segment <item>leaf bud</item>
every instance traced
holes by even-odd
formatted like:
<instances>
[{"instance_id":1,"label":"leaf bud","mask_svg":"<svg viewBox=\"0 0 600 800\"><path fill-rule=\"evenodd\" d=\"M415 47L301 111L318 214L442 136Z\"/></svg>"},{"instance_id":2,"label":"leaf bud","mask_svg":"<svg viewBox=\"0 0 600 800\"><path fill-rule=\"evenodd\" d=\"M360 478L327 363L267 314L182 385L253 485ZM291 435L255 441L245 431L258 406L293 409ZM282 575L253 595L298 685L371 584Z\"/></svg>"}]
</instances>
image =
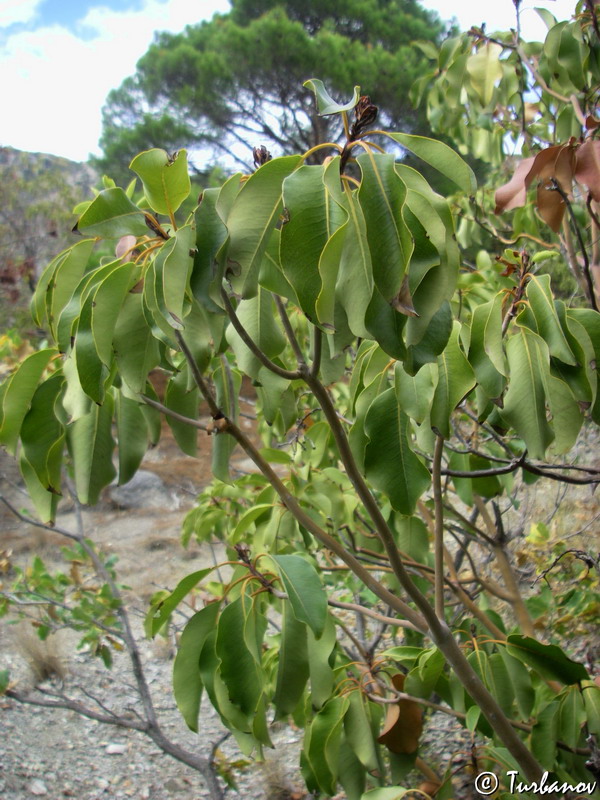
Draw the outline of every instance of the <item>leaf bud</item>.
<instances>
[{"instance_id":1,"label":"leaf bud","mask_svg":"<svg viewBox=\"0 0 600 800\"><path fill-rule=\"evenodd\" d=\"M264 164L272 159L271 153L265 148L264 144L263 146L253 148L253 156L254 164L257 169Z\"/></svg>"}]
</instances>

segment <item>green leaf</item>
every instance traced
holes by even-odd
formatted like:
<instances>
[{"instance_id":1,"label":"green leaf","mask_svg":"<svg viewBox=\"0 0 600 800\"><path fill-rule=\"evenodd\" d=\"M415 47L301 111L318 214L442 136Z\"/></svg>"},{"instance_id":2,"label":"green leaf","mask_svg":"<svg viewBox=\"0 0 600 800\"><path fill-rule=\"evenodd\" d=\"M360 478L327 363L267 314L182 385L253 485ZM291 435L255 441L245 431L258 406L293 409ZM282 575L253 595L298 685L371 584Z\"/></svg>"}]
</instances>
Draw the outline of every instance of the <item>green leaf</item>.
<instances>
[{"instance_id":1,"label":"green leaf","mask_svg":"<svg viewBox=\"0 0 600 800\"><path fill-rule=\"evenodd\" d=\"M213 373L216 392L216 398L219 408L224 409L231 419L237 420L238 408L238 398L241 385L241 376L239 372L231 370L224 356L218 359L218 366ZM212 470L214 477L226 483L231 482L229 471L229 459L236 446L236 442L231 435L222 433L212 436Z\"/></svg>"},{"instance_id":2,"label":"green leaf","mask_svg":"<svg viewBox=\"0 0 600 800\"><path fill-rule=\"evenodd\" d=\"M115 444L112 434L113 398L108 393L102 406L93 404L89 413L76 420L67 427L68 444L73 461L76 492L81 503L92 505L97 503L101 490L111 482L117 473L112 462L112 454Z\"/></svg>"},{"instance_id":3,"label":"green leaf","mask_svg":"<svg viewBox=\"0 0 600 800\"><path fill-rule=\"evenodd\" d=\"M246 181L235 198L226 222L229 235L229 245L227 251L228 276L235 292L240 293L244 299L252 297L256 294L259 268L271 234L277 223L282 210L282 184L284 179L302 164L302 156L286 156L271 160L262 166Z\"/></svg>"},{"instance_id":4,"label":"green leaf","mask_svg":"<svg viewBox=\"0 0 600 800\"><path fill-rule=\"evenodd\" d=\"M317 102L318 113L322 116L351 111L356 105L360 97L360 86L355 86L353 96L351 100L345 104L340 104L331 98L320 79L313 78L304 82L303 86L313 91Z\"/></svg>"},{"instance_id":5,"label":"green leaf","mask_svg":"<svg viewBox=\"0 0 600 800\"><path fill-rule=\"evenodd\" d=\"M76 227L79 232L89 236L98 236L102 238L115 239L126 235L141 236L148 234L148 229L146 225L143 213L138 206L132 202L120 187L106 189L99 193L78 221Z\"/></svg>"},{"instance_id":6,"label":"green leaf","mask_svg":"<svg viewBox=\"0 0 600 800\"><path fill-rule=\"evenodd\" d=\"M199 407L199 392L196 386L188 390L188 371L187 367L180 372L173 376L169 382L165 394L165 405L170 409L193 420L198 419ZM187 455L195 458L197 451L198 428L190 424L171 417L167 414L167 421L180 448Z\"/></svg>"},{"instance_id":7,"label":"green leaf","mask_svg":"<svg viewBox=\"0 0 600 800\"><path fill-rule=\"evenodd\" d=\"M174 697L180 712L189 728L193 731L198 732L198 719L203 685L200 674L199 665L201 651L208 636L215 629L219 608L219 603L211 603L193 615L183 629L173 667L173 689Z\"/></svg>"},{"instance_id":8,"label":"green leaf","mask_svg":"<svg viewBox=\"0 0 600 800\"><path fill-rule=\"evenodd\" d=\"M185 315L184 306L193 264L192 250L195 242L195 233L191 225L186 225L178 230L175 234L161 249L154 261L154 287L157 304L162 315L169 326L178 329L183 329L183 319Z\"/></svg>"},{"instance_id":9,"label":"green leaf","mask_svg":"<svg viewBox=\"0 0 600 800\"><path fill-rule=\"evenodd\" d=\"M145 628L147 636L154 637L166 622L174 610L189 593L208 575L209 575L215 567L210 567L195 572L188 575L179 582L173 591L166 596L161 598L158 604L152 605L145 619Z\"/></svg>"},{"instance_id":10,"label":"green leaf","mask_svg":"<svg viewBox=\"0 0 600 800\"><path fill-rule=\"evenodd\" d=\"M586 720L586 713L584 709L584 704L581 692L579 686L569 686L562 696L558 712L557 731L558 739L564 742L571 747L578 747L581 736L583 726Z\"/></svg>"},{"instance_id":11,"label":"green leaf","mask_svg":"<svg viewBox=\"0 0 600 800\"><path fill-rule=\"evenodd\" d=\"M95 244L95 239L88 239L77 243L62 253L49 264L38 281L32 302L32 314L36 322L40 327L44 327L46 319L54 337L56 334L56 323L61 312L68 302L84 274L88 262Z\"/></svg>"},{"instance_id":12,"label":"green leaf","mask_svg":"<svg viewBox=\"0 0 600 800\"><path fill-rule=\"evenodd\" d=\"M517 634L512 634L508 636L506 648L508 653L528 665L532 667L544 677L560 681L565 684L570 685L589 678L587 671L583 665L568 658L558 646L543 644L531 638Z\"/></svg>"},{"instance_id":13,"label":"green leaf","mask_svg":"<svg viewBox=\"0 0 600 800\"><path fill-rule=\"evenodd\" d=\"M307 755L313 770L316 780L322 791L329 795L335 794L338 774L338 757L343 727L343 719L348 707L348 698L337 696L328 701L317 714L311 723L310 742Z\"/></svg>"},{"instance_id":14,"label":"green leaf","mask_svg":"<svg viewBox=\"0 0 600 800\"><path fill-rule=\"evenodd\" d=\"M429 413L438 377L437 370L432 364L424 364L414 376L409 375L400 363L396 363L394 371L395 389L399 408L410 417L420 424L426 419Z\"/></svg>"},{"instance_id":15,"label":"green leaf","mask_svg":"<svg viewBox=\"0 0 600 800\"><path fill-rule=\"evenodd\" d=\"M1 401L0 432L0 444L4 445L10 454L14 456L22 423L30 408L35 391L44 371L47 367L50 361L58 352L54 349L45 349L31 354L24 359L3 386Z\"/></svg>"},{"instance_id":16,"label":"green leaf","mask_svg":"<svg viewBox=\"0 0 600 800\"><path fill-rule=\"evenodd\" d=\"M309 669L306 625L298 620L293 612L291 603L284 601L281 628L281 639L279 652L276 684L273 702L276 709L276 718L282 718L294 711L302 696L309 677Z\"/></svg>"},{"instance_id":17,"label":"green leaf","mask_svg":"<svg viewBox=\"0 0 600 800\"><path fill-rule=\"evenodd\" d=\"M536 333L546 342L551 356L559 359L566 364L573 366L577 364L574 354L569 346L562 329L554 304L549 275L532 275L527 286L526 294L537 325Z\"/></svg>"},{"instance_id":18,"label":"green leaf","mask_svg":"<svg viewBox=\"0 0 600 800\"><path fill-rule=\"evenodd\" d=\"M312 708L321 708L326 701L331 697L334 685L334 674L331 667L333 651L337 642L335 624L328 614L324 631L319 640L315 637L311 630L307 630L307 641L308 649L310 682L311 686L310 697Z\"/></svg>"},{"instance_id":19,"label":"green leaf","mask_svg":"<svg viewBox=\"0 0 600 800\"><path fill-rule=\"evenodd\" d=\"M128 263L121 266L118 266L105 277L85 302L91 304L91 332L95 349L103 364L110 368L113 354L112 344L115 325L126 296L132 284L132 279L135 283L134 272L137 272L133 263Z\"/></svg>"},{"instance_id":20,"label":"green leaf","mask_svg":"<svg viewBox=\"0 0 600 800\"><path fill-rule=\"evenodd\" d=\"M457 153L441 141L434 140L426 137L401 133L388 133L387 135L408 150L417 156L451 180L463 191L470 195L474 194L477 189L477 182L474 172Z\"/></svg>"},{"instance_id":21,"label":"green leaf","mask_svg":"<svg viewBox=\"0 0 600 800\"><path fill-rule=\"evenodd\" d=\"M142 180L145 195L151 207L156 213L172 216L190 194L191 185L188 173L187 154L186 150L180 150L170 157L165 150L155 148L141 153L134 158L130 165L130 169L134 171Z\"/></svg>"},{"instance_id":22,"label":"green leaf","mask_svg":"<svg viewBox=\"0 0 600 800\"><path fill-rule=\"evenodd\" d=\"M438 359L438 379L431 407L431 427L437 430L445 438L450 437L450 415L462 399L475 386L475 376L472 368L462 351L459 344L459 338L461 326L459 322L455 321L450 339L446 347Z\"/></svg>"},{"instance_id":23,"label":"green leaf","mask_svg":"<svg viewBox=\"0 0 600 800\"><path fill-rule=\"evenodd\" d=\"M346 194L348 217L348 222L338 230L344 232L344 236L335 288L335 300L345 311L349 328L355 336L370 338L365 326L365 315L373 294L374 284L371 259L365 221L362 209L355 194L347 190Z\"/></svg>"},{"instance_id":24,"label":"green leaf","mask_svg":"<svg viewBox=\"0 0 600 800\"><path fill-rule=\"evenodd\" d=\"M507 352L510 374L510 379L501 414L502 418L525 440L531 458L543 458L547 447L555 437L546 417L544 378L548 370L549 356L546 343L538 336L526 328L520 328L518 333L510 337L507 346Z\"/></svg>"},{"instance_id":25,"label":"green leaf","mask_svg":"<svg viewBox=\"0 0 600 800\"><path fill-rule=\"evenodd\" d=\"M286 222L282 225L280 243L280 253L281 267L285 276L295 291L301 308L310 319L316 319L315 304L321 290L321 280L319 274L319 261L323 250L332 232L331 210L338 216L343 213L337 204L332 203L324 179L324 167L303 165L283 181L283 202L286 212Z\"/></svg>"},{"instance_id":26,"label":"green leaf","mask_svg":"<svg viewBox=\"0 0 600 800\"><path fill-rule=\"evenodd\" d=\"M600 688L592 681L582 681L581 688L587 719L587 725L591 733L600 736Z\"/></svg>"},{"instance_id":27,"label":"green leaf","mask_svg":"<svg viewBox=\"0 0 600 800\"><path fill-rule=\"evenodd\" d=\"M48 491L41 483L35 471L25 457L22 450L19 457L19 467L24 480L28 493L34 504L38 516L43 523L53 523L56 515L59 496L54 492Z\"/></svg>"},{"instance_id":28,"label":"green leaf","mask_svg":"<svg viewBox=\"0 0 600 800\"><path fill-rule=\"evenodd\" d=\"M369 716L365 706L367 702L360 691L352 691L348 696L349 703L344 719L344 731L348 743L363 766L369 771L373 771L379 768L379 762Z\"/></svg>"},{"instance_id":29,"label":"green leaf","mask_svg":"<svg viewBox=\"0 0 600 800\"><path fill-rule=\"evenodd\" d=\"M471 78L471 82L483 105L486 106L491 102L496 82L502 78L503 72L499 57L503 49L501 45L489 41L479 47L476 53L468 57L466 68Z\"/></svg>"},{"instance_id":30,"label":"green leaf","mask_svg":"<svg viewBox=\"0 0 600 800\"><path fill-rule=\"evenodd\" d=\"M515 697L515 691L513 683L513 679L500 653L493 653L488 660L489 669L487 674L489 683L488 687L493 696L508 717L512 716L512 708Z\"/></svg>"},{"instance_id":31,"label":"green leaf","mask_svg":"<svg viewBox=\"0 0 600 800\"><path fill-rule=\"evenodd\" d=\"M408 416L401 411L397 402L394 389L388 389L376 398L370 406L365 419L365 431L369 440L365 450L365 472L368 479L378 489L388 496L393 508L403 514L409 516L413 514L417 501L430 484L430 472L414 453L410 445L411 433L411 424Z\"/></svg>"},{"instance_id":32,"label":"green leaf","mask_svg":"<svg viewBox=\"0 0 600 800\"><path fill-rule=\"evenodd\" d=\"M557 730L559 701L553 701L537 715L537 718L532 728L530 740L530 745L532 753L545 769L551 770L555 768L556 753L557 747L556 743L558 739Z\"/></svg>"},{"instance_id":33,"label":"green leaf","mask_svg":"<svg viewBox=\"0 0 600 800\"><path fill-rule=\"evenodd\" d=\"M413 251L413 244L410 232L402 216L403 207L406 197L406 186L395 171L395 156L391 154L375 154L369 153L358 156L357 161L361 170L361 184L358 195L365 221L375 284L387 302L398 295Z\"/></svg>"},{"instance_id":34,"label":"green leaf","mask_svg":"<svg viewBox=\"0 0 600 800\"><path fill-rule=\"evenodd\" d=\"M477 306L473 312L469 350L469 361L475 373L476 379L490 398L496 398L501 395L505 385L506 367L502 343L502 293L498 293L491 301Z\"/></svg>"},{"instance_id":35,"label":"green leaf","mask_svg":"<svg viewBox=\"0 0 600 800\"><path fill-rule=\"evenodd\" d=\"M409 790L399 786L394 787L376 788L364 793L361 800L401 800Z\"/></svg>"},{"instance_id":36,"label":"green leaf","mask_svg":"<svg viewBox=\"0 0 600 800\"><path fill-rule=\"evenodd\" d=\"M257 294L253 297L240 302L236 311L238 319L253 341L266 356L272 359L284 350L286 341L277 323L277 314L271 294L260 287ZM249 376L258 379L259 373L262 367L261 363L245 344L231 324L226 331L226 337L236 354L237 366Z\"/></svg>"},{"instance_id":37,"label":"green leaf","mask_svg":"<svg viewBox=\"0 0 600 800\"><path fill-rule=\"evenodd\" d=\"M146 452L148 444L148 427L139 403L125 396L121 389L116 393L115 412L117 427L118 453L119 460L118 483L122 485L128 482L137 471Z\"/></svg>"},{"instance_id":38,"label":"green leaf","mask_svg":"<svg viewBox=\"0 0 600 800\"><path fill-rule=\"evenodd\" d=\"M216 651L221 661L220 675L227 688L231 702L240 709L246 718L253 717L263 690L262 677L257 667L256 656L249 648L245 633L246 620L241 596L224 608L219 619L216 646Z\"/></svg>"},{"instance_id":39,"label":"green leaf","mask_svg":"<svg viewBox=\"0 0 600 800\"><path fill-rule=\"evenodd\" d=\"M324 591L318 574L313 566L301 556L293 555L272 556L278 568L296 618L309 626L317 639L322 636L327 618L327 597Z\"/></svg>"},{"instance_id":40,"label":"green leaf","mask_svg":"<svg viewBox=\"0 0 600 800\"><path fill-rule=\"evenodd\" d=\"M126 297L115 325L113 337L113 347L120 376L135 393L142 392L145 387L148 373L159 363L160 358L159 354L158 343L147 324L142 305L143 301L141 293L129 293Z\"/></svg>"},{"instance_id":41,"label":"green leaf","mask_svg":"<svg viewBox=\"0 0 600 800\"><path fill-rule=\"evenodd\" d=\"M31 407L23 421L20 435L24 456L29 464L34 470L42 486L49 491L60 494L61 474L65 434L65 428L57 418L55 411L55 405L63 387L64 381L62 374L56 373L38 386L31 403Z\"/></svg>"}]
</instances>

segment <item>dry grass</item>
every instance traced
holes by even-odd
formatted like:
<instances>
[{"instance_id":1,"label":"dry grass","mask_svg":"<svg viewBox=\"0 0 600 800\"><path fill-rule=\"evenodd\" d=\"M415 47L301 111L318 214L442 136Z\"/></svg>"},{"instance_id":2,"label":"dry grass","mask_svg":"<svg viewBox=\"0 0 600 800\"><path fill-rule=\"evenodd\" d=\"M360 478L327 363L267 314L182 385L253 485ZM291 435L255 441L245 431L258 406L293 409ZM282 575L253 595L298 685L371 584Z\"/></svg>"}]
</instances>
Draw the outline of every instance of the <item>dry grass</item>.
<instances>
[{"instance_id":1,"label":"dry grass","mask_svg":"<svg viewBox=\"0 0 600 800\"><path fill-rule=\"evenodd\" d=\"M14 629L14 642L17 649L29 666L35 685L54 678L64 679L68 672L65 646L61 632L50 634L45 640L39 639L33 622L22 620Z\"/></svg>"}]
</instances>

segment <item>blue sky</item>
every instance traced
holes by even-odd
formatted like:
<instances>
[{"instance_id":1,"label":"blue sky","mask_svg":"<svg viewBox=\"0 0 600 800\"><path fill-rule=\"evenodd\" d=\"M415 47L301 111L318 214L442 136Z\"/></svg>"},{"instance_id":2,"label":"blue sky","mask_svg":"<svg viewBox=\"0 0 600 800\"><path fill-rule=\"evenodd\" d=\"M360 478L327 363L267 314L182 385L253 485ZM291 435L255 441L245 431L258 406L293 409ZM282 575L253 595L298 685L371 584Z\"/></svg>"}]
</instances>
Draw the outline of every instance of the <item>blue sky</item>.
<instances>
[{"instance_id":1,"label":"blue sky","mask_svg":"<svg viewBox=\"0 0 600 800\"><path fill-rule=\"evenodd\" d=\"M101 108L109 91L134 72L136 63L150 45L155 30L180 31L188 24L211 18L215 12L228 12L230 3L224 0L0 0L0 73L3 77L3 112L0 121L0 145L37 152L46 152L80 161L99 151L97 145L101 130ZM438 12L443 19L455 17L463 29L486 22L488 31L513 27L515 18L513 0L496 0L492 3L475 0L422 0L422 5ZM522 0L521 15L524 38L544 38L545 28L533 6L547 7L559 20L571 17L576 0Z\"/></svg>"}]
</instances>

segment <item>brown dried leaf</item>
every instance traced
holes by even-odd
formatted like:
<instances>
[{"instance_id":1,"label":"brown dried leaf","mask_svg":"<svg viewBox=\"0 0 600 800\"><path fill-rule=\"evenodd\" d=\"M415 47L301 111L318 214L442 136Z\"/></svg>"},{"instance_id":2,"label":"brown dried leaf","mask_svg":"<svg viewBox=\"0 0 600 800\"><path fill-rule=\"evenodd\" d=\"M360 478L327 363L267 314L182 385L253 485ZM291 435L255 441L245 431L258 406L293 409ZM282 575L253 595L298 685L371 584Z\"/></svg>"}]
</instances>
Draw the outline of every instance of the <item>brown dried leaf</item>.
<instances>
[{"instance_id":1,"label":"brown dried leaf","mask_svg":"<svg viewBox=\"0 0 600 800\"><path fill-rule=\"evenodd\" d=\"M559 231L566 208L566 204L558 191L552 188L552 184L549 180L547 183L539 183L537 191L537 207L541 217L551 228L555 232Z\"/></svg>"},{"instance_id":2,"label":"brown dried leaf","mask_svg":"<svg viewBox=\"0 0 600 800\"><path fill-rule=\"evenodd\" d=\"M419 315L414 308L413 301L409 286L408 276L405 274L402 284L398 293L390 302L391 306L397 311L407 316L418 317Z\"/></svg>"},{"instance_id":3,"label":"brown dried leaf","mask_svg":"<svg viewBox=\"0 0 600 800\"><path fill-rule=\"evenodd\" d=\"M536 157L530 157L520 161L510 181L502 186L496 191L495 198L496 204L495 213L499 214L504 211L513 209L524 205L526 200L526 188L525 179L528 175Z\"/></svg>"},{"instance_id":4,"label":"brown dried leaf","mask_svg":"<svg viewBox=\"0 0 600 800\"><path fill-rule=\"evenodd\" d=\"M586 186L596 202L600 202L600 141L587 141L577 149L576 160L576 164L574 175L577 182Z\"/></svg>"},{"instance_id":5,"label":"brown dried leaf","mask_svg":"<svg viewBox=\"0 0 600 800\"><path fill-rule=\"evenodd\" d=\"M414 753L418 748L419 741L422 731L422 710L418 703L411 700L401 700L396 704L389 705L383 730L378 739L379 743L385 745L392 753ZM398 673L392 677L392 683L399 692L403 690L405 675Z\"/></svg>"},{"instance_id":6,"label":"brown dried leaf","mask_svg":"<svg viewBox=\"0 0 600 800\"><path fill-rule=\"evenodd\" d=\"M600 126L600 120L598 120L594 117L592 115L588 115L585 120L585 126L587 130L594 130Z\"/></svg>"}]
</instances>

